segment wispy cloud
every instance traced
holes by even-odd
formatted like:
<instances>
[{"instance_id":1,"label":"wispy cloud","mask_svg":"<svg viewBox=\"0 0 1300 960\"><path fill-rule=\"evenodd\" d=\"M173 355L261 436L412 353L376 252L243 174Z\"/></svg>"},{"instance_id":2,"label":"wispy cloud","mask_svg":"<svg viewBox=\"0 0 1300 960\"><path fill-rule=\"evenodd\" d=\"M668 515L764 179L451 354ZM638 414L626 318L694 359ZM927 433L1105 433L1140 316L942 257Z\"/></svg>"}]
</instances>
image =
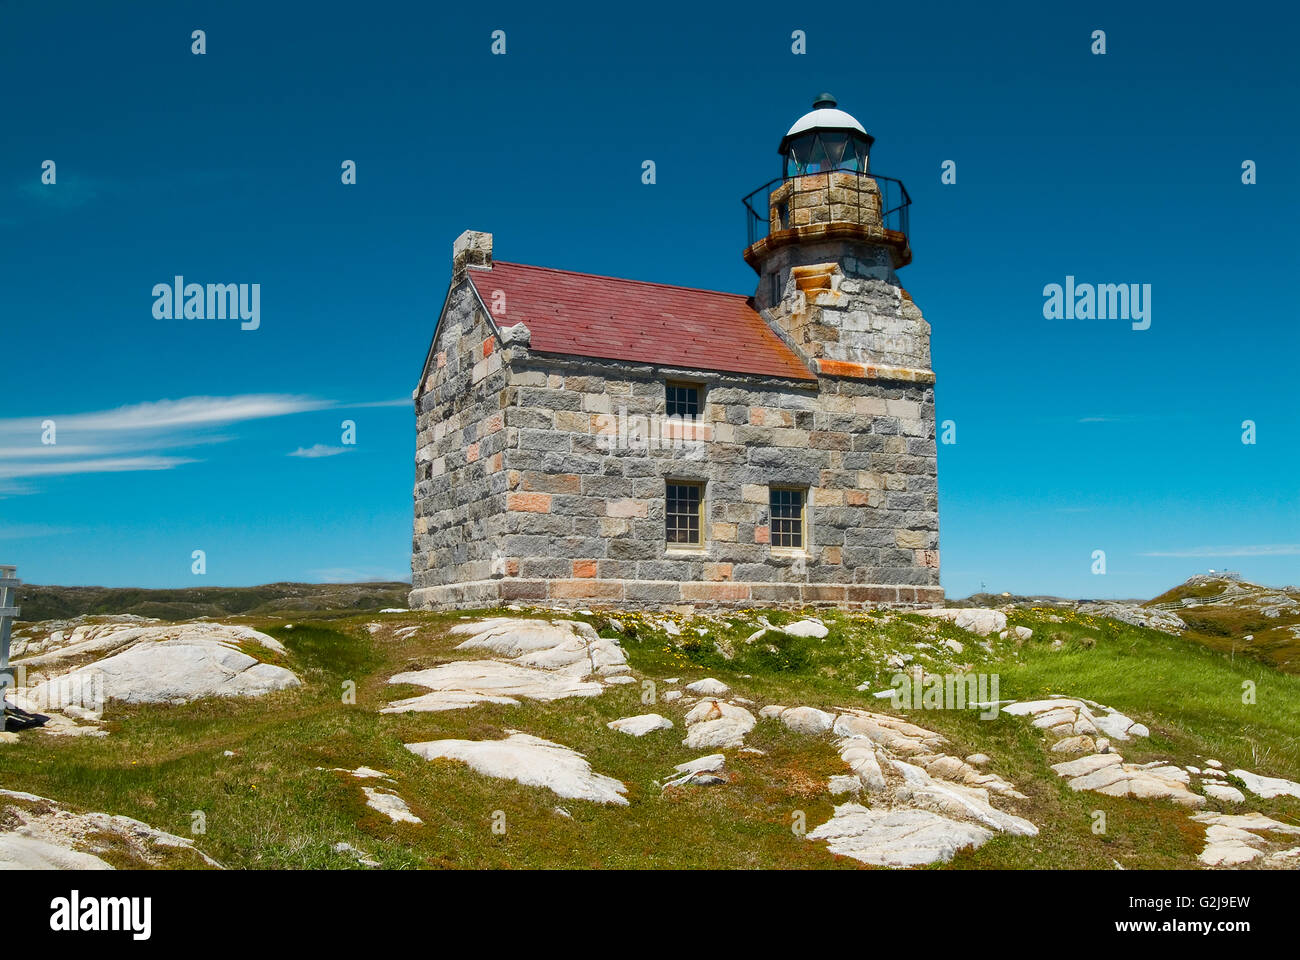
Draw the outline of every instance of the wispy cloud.
<instances>
[{"instance_id":1,"label":"wispy cloud","mask_svg":"<svg viewBox=\"0 0 1300 960\"><path fill-rule=\"evenodd\" d=\"M350 448L330 446L318 443L309 448L300 447L286 456L313 459L317 458L330 457L348 452Z\"/></svg>"},{"instance_id":2,"label":"wispy cloud","mask_svg":"<svg viewBox=\"0 0 1300 960\"><path fill-rule=\"evenodd\" d=\"M212 434L215 427L327 409L333 402L306 396L277 394L247 394L223 397L200 396L144 402L105 410L0 419L0 493L25 495L36 491L30 485L7 482L16 479L103 473L169 470L199 461L177 453L182 449L227 441L231 437ZM51 435L56 442L44 443Z\"/></svg>"},{"instance_id":3,"label":"wispy cloud","mask_svg":"<svg viewBox=\"0 0 1300 960\"><path fill-rule=\"evenodd\" d=\"M414 400L408 397L387 400L351 403L342 403L338 404L339 408L344 409L379 408L390 407L408 407L413 406Z\"/></svg>"},{"instance_id":4,"label":"wispy cloud","mask_svg":"<svg viewBox=\"0 0 1300 960\"><path fill-rule=\"evenodd\" d=\"M135 403L106 410L0 419L0 495L30 494L36 491L30 485L7 482L15 479L112 472L167 470L200 461L182 454L191 448L234 440L228 431L218 435L214 429L241 423L334 409L410 406L408 399L386 400L346 404L304 395L267 393L226 396L197 396ZM293 451L289 456L318 459L348 452L348 448L318 444ZM52 431L55 443L46 443Z\"/></svg>"},{"instance_id":5,"label":"wispy cloud","mask_svg":"<svg viewBox=\"0 0 1300 960\"><path fill-rule=\"evenodd\" d=\"M0 440L21 436L38 440L42 431L41 425L44 420L53 420L59 434L77 431L104 433L172 429L223 424L281 416L330 408L333 402L303 396L270 394L250 394L225 397L198 396L173 400L167 399L124 406L104 411L0 420Z\"/></svg>"},{"instance_id":6,"label":"wispy cloud","mask_svg":"<svg viewBox=\"0 0 1300 960\"><path fill-rule=\"evenodd\" d=\"M1300 544L1265 544L1263 545L1217 546L1198 547L1178 550L1144 552L1141 556L1175 558L1216 558L1286 556L1300 555Z\"/></svg>"},{"instance_id":7,"label":"wispy cloud","mask_svg":"<svg viewBox=\"0 0 1300 960\"><path fill-rule=\"evenodd\" d=\"M0 479L97 473L169 470L185 464L199 462L190 458L158 456L143 456L141 457L107 458L39 463L20 463L0 465Z\"/></svg>"},{"instance_id":8,"label":"wispy cloud","mask_svg":"<svg viewBox=\"0 0 1300 960\"><path fill-rule=\"evenodd\" d=\"M76 528L60 527L44 524L8 524L0 527L0 540L26 539L49 536L55 536L77 532Z\"/></svg>"}]
</instances>

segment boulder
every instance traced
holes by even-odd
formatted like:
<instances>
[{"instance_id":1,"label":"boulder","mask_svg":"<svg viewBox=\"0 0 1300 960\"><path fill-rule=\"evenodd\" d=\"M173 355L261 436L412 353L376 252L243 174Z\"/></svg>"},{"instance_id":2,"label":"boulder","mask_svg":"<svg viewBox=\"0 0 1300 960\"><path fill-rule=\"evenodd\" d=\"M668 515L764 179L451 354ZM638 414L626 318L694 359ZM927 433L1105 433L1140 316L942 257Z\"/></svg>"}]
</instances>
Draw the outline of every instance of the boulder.
<instances>
[{"instance_id":1,"label":"boulder","mask_svg":"<svg viewBox=\"0 0 1300 960\"><path fill-rule=\"evenodd\" d=\"M690 710L684 719L687 726L687 737L682 741L683 745L695 749L737 748L743 746L743 739L756 725L756 717L745 708L725 701L703 700Z\"/></svg>"},{"instance_id":2,"label":"boulder","mask_svg":"<svg viewBox=\"0 0 1300 960\"><path fill-rule=\"evenodd\" d=\"M719 697L726 696L730 691L730 686L714 678L705 678L685 685L685 690L698 696Z\"/></svg>"},{"instance_id":3,"label":"boulder","mask_svg":"<svg viewBox=\"0 0 1300 960\"><path fill-rule=\"evenodd\" d=\"M636 737L640 737L657 730L670 729L674 726L672 721L658 714L650 713L631 717L621 718L607 723L608 728Z\"/></svg>"},{"instance_id":4,"label":"boulder","mask_svg":"<svg viewBox=\"0 0 1300 960\"><path fill-rule=\"evenodd\" d=\"M981 636L998 633L1007 627L1006 614L1000 611L983 608L946 608L917 611L919 614L949 621L959 628Z\"/></svg>"},{"instance_id":5,"label":"boulder","mask_svg":"<svg viewBox=\"0 0 1300 960\"><path fill-rule=\"evenodd\" d=\"M817 735L831 731L836 715L811 707L793 707L780 714L781 722L788 728L796 732L811 735Z\"/></svg>"},{"instance_id":6,"label":"boulder","mask_svg":"<svg viewBox=\"0 0 1300 960\"><path fill-rule=\"evenodd\" d=\"M1236 804L1245 802L1245 795L1239 790L1231 785L1212 782L1207 782L1202 784L1204 792L1210 798L1224 802Z\"/></svg>"},{"instance_id":7,"label":"boulder","mask_svg":"<svg viewBox=\"0 0 1300 960\"><path fill-rule=\"evenodd\" d=\"M778 628L788 635L799 637L821 639L825 638L830 630L820 621L806 619Z\"/></svg>"}]
</instances>

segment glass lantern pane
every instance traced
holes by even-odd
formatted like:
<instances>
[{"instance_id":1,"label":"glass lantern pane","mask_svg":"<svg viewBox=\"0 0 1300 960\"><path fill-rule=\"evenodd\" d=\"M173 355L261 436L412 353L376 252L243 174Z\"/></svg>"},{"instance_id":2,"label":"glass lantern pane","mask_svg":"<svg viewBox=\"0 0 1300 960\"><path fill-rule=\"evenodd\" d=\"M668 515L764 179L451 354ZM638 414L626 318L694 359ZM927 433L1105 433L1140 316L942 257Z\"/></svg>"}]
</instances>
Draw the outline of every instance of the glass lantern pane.
<instances>
[{"instance_id":1,"label":"glass lantern pane","mask_svg":"<svg viewBox=\"0 0 1300 960\"><path fill-rule=\"evenodd\" d=\"M821 134L821 142L825 151L827 160L832 168L839 166L843 158L848 139L847 134L826 132Z\"/></svg>"},{"instance_id":2,"label":"glass lantern pane","mask_svg":"<svg viewBox=\"0 0 1300 960\"><path fill-rule=\"evenodd\" d=\"M787 168L791 175L798 175L805 172L813 147L813 136L802 136L792 141L788 147L788 161Z\"/></svg>"},{"instance_id":3,"label":"glass lantern pane","mask_svg":"<svg viewBox=\"0 0 1300 960\"><path fill-rule=\"evenodd\" d=\"M808 160L807 168L807 172L811 173L823 171L829 168L826 153L819 136L813 138L812 150Z\"/></svg>"},{"instance_id":4,"label":"glass lantern pane","mask_svg":"<svg viewBox=\"0 0 1300 960\"><path fill-rule=\"evenodd\" d=\"M868 147L865 141L855 138L854 141L854 146L857 162L857 170L864 171L868 169Z\"/></svg>"}]
</instances>

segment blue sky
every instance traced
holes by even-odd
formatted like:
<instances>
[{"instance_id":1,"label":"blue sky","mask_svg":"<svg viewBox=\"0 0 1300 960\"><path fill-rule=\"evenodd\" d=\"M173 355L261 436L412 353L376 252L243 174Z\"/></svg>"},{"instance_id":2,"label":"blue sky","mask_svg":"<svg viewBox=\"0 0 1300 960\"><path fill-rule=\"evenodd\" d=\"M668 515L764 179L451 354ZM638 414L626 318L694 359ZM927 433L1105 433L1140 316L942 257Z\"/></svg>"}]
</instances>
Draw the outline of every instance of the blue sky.
<instances>
[{"instance_id":1,"label":"blue sky","mask_svg":"<svg viewBox=\"0 0 1300 960\"><path fill-rule=\"evenodd\" d=\"M940 447L942 578L951 597L981 588L1085 596L1151 596L1197 571L1227 567L1269 584L1300 582L1296 387L1297 158L1295 8L1185 4L815 5L611 5L273 4L225 3L0 4L0 89L6 91L0 158L0 557L30 582L154 586L402 578L408 574L414 429L409 401L447 285L452 240L465 228L492 231L499 259L739 292L752 291L740 198L777 173L776 142L820 90L828 90L876 136L872 168L908 184L915 261L901 276L932 325L939 419L956 421L957 443ZM261 328L243 332L235 320L155 320L151 288L179 274L196 283L260 283ZM1043 288L1070 275L1082 282L1151 284L1152 327L1136 332L1123 320L1044 320ZM58 444L42 448L39 424L54 419ZM206 551L207 575L191 575L192 550ZM357 184L340 184L342 161L357 162ZM206 30L207 54L191 54L192 30ZM1106 55L1089 53L1094 29L1106 30ZM791 31L806 30L807 54L791 53ZM957 162L957 184L939 182L944 160ZM1091 574L1093 550L1106 551L1107 574ZM1242 185L1242 161L1256 162L1258 183ZM41 184L42 161L56 161L57 183ZM506 55L490 54L495 29L506 31ZM1256 421L1257 443L1242 444L1242 421ZM356 444L341 444L342 421L356 423ZM656 161L657 183L640 182L645 159Z\"/></svg>"}]
</instances>

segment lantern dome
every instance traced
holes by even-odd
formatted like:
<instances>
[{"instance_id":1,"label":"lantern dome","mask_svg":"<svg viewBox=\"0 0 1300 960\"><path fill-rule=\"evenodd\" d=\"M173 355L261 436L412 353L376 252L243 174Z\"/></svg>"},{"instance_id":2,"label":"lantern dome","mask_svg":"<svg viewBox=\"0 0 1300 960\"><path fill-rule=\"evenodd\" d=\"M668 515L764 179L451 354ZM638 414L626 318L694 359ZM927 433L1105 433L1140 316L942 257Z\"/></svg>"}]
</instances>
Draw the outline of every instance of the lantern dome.
<instances>
[{"instance_id":1,"label":"lantern dome","mask_svg":"<svg viewBox=\"0 0 1300 960\"><path fill-rule=\"evenodd\" d=\"M837 108L837 102L830 94L822 93L813 103L813 109L798 119L782 139L778 149L783 158L782 176L786 178L831 170L867 171L869 152L874 140L851 114Z\"/></svg>"}]
</instances>

